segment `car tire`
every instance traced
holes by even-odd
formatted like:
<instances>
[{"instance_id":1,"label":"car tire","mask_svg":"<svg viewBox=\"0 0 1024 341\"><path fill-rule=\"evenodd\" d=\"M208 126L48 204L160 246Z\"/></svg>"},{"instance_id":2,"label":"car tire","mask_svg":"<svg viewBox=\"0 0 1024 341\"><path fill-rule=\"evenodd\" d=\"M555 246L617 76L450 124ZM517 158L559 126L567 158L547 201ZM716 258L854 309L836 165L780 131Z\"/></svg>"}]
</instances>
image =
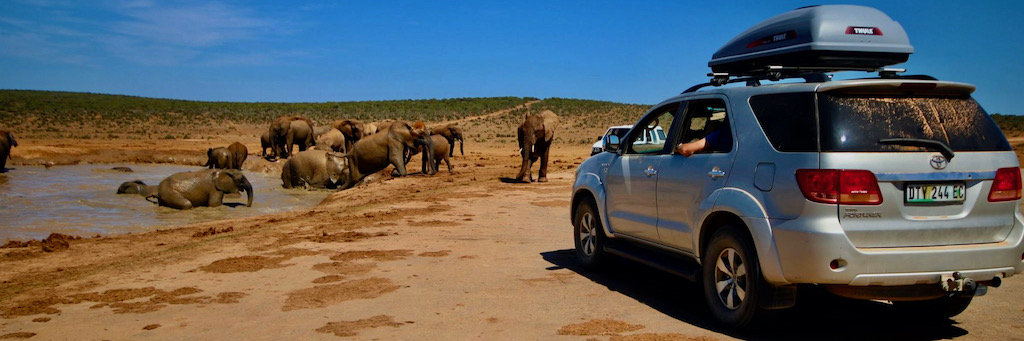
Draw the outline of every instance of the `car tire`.
<instances>
[{"instance_id":1,"label":"car tire","mask_svg":"<svg viewBox=\"0 0 1024 341\"><path fill-rule=\"evenodd\" d=\"M715 231L705 250L702 260L703 270L702 279L706 301L713 316L719 321L732 328L741 329L751 326L762 311L759 306L760 292L763 283L755 249L752 243L740 229L732 226L725 226Z\"/></svg>"},{"instance_id":2,"label":"car tire","mask_svg":"<svg viewBox=\"0 0 1024 341\"><path fill-rule=\"evenodd\" d=\"M575 248L577 258L583 267L591 269L595 269L601 266L604 262L607 256L604 249L605 237L601 221L594 204L589 200L583 200L578 205L575 216L573 219Z\"/></svg>"},{"instance_id":3,"label":"car tire","mask_svg":"<svg viewBox=\"0 0 1024 341\"><path fill-rule=\"evenodd\" d=\"M903 316L922 321L941 321L955 316L963 312L969 305L973 299L974 295L964 294L954 294L934 299L919 301L897 301L893 302L893 307L899 316Z\"/></svg>"}]
</instances>

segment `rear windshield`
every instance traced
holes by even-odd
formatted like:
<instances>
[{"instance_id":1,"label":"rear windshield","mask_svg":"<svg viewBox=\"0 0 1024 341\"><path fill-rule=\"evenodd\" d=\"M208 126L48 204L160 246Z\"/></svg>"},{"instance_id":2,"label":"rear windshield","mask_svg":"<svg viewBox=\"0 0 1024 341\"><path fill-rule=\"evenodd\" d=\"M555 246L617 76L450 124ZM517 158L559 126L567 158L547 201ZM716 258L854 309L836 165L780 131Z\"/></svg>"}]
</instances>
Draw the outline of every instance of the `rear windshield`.
<instances>
[{"instance_id":1,"label":"rear windshield","mask_svg":"<svg viewBox=\"0 0 1024 341\"><path fill-rule=\"evenodd\" d=\"M848 151L866 152L895 151L918 152L926 149L909 145L878 143L884 139L921 139L939 141L949 146L955 151L1007 151L1012 149L997 125L973 98L851 96L823 93L818 93L816 107L814 93L784 93L755 96L751 97L750 104L763 130L775 149L784 152L798 152L821 151L825 152Z\"/></svg>"},{"instance_id":2,"label":"rear windshield","mask_svg":"<svg viewBox=\"0 0 1024 341\"><path fill-rule=\"evenodd\" d=\"M943 142L955 151L1006 151L1012 149L995 123L973 98L963 98L844 96L823 93L818 95L818 105L822 151L923 151L923 147L878 143L881 139L903 138L924 139Z\"/></svg>"}]
</instances>

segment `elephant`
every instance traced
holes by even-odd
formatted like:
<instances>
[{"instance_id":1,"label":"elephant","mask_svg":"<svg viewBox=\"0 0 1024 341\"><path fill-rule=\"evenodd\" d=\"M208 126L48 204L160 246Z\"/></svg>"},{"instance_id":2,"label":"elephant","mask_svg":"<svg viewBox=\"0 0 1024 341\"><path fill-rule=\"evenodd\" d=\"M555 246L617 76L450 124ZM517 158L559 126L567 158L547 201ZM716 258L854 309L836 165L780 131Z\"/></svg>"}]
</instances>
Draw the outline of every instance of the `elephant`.
<instances>
[{"instance_id":1,"label":"elephant","mask_svg":"<svg viewBox=\"0 0 1024 341\"><path fill-rule=\"evenodd\" d=\"M432 168L432 174L438 172L440 164L442 160L446 163L449 173L454 173L448 153L450 153L449 143L446 137L441 135L432 135L430 136L433 146L433 163L428 165L428 160L427 153L424 153L422 160L423 164L422 169L422 173L428 173L428 166ZM423 150L427 150L425 146Z\"/></svg>"},{"instance_id":2,"label":"elephant","mask_svg":"<svg viewBox=\"0 0 1024 341\"><path fill-rule=\"evenodd\" d=\"M363 124L360 121L352 119L340 119L331 123L332 127L342 132L345 138L345 150L351 150L353 145L362 138L368 135L365 131Z\"/></svg>"},{"instance_id":3,"label":"elephant","mask_svg":"<svg viewBox=\"0 0 1024 341\"><path fill-rule=\"evenodd\" d=\"M365 136L377 133L379 130L378 123L372 122L364 124L364 136Z\"/></svg>"},{"instance_id":4,"label":"elephant","mask_svg":"<svg viewBox=\"0 0 1024 341\"><path fill-rule=\"evenodd\" d=\"M158 193L158 186L154 185L146 185L143 181L139 180L135 180L122 183L117 190L117 194L137 194L144 197L149 197Z\"/></svg>"},{"instance_id":5,"label":"elephant","mask_svg":"<svg viewBox=\"0 0 1024 341\"><path fill-rule=\"evenodd\" d=\"M263 132L261 136L261 156L267 159L271 157L266 153L269 148L273 153L273 143L270 132L269 130Z\"/></svg>"},{"instance_id":6,"label":"elephant","mask_svg":"<svg viewBox=\"0 0 1024 341\"><path fill-rule=\"evenodd\" d=\"M454 148L456 139L459 142L461 155L464 155L464 139L462 129L453 124L435 127L431 129L431 135L441 135L446 139L449 146L449 156L454 156Z\"/></svg>"},{"instance_id":7,"label":"elephant","mask_svg":"<svg viewBox=\"0 0 1024 341\"><path fill-rule=\"evenodd\" d=\"M12 133L8 131L0 130L0 173L7 172L6 163L10 156L10 152L11 148L18 146L17 142L14 137Z\"/></svg>"},{"instance_id":8,"label":"elephant","mask_svg":"<svg viewBox=\"0 0 1024 341\"><path fill-rule=\"evenodd\" d=\"M282 168L281 178L283 183L283 187L287 189L302 186L309 188L336 188L339 181L346 179L348 171L348 159L345 154L340 154L322 150L307 150L299 153L286 161Z\"/></svg>"},{"instance_id":9,"label":"elephant","mask_svg":"<svg viewBox=\"0 0 1024 341\"><path fill-rule=\"evenodd\" d=\"M558 116L553 112L549 110L545 110L538 114L527 114L523 122L518 128L518 141L522 158L522 164L521 168L515 180L523 181L524 177L529 176L529 181L532 182L533 178L531 169L534 162L540 157L540 166L537 182L547 182L547 165L549 157L551 143L554 141L554 135L558 125Z\"/></svg>"},{"instance_id":10,"label":"elephant","mask_svg":"<svg viewBox=\"0 0 1024 341\"><path fill-rule=\"evenodd\" d=\"M217 207L223 204L223 198L225 194L236 193L243 191L247 193L247 206L251 207L253 199L252 186L241 171L230 169L206 169L198 171L176 173L161 181L156 194L150 195L147 199L155 197L159 205L178 209L189 209L201 206Z\"/></svg>"},{"instance_id":11,"label":"elephant","mask_svg":"<svg viewBox=\"0 0 1024 341\"><path fill-rule=\"evenodd\" d=\"M296 116L283 116L274 121L268 130L272 141L272 149L275 157L286 157L292 154L295 144L299 144L299 150L303 151L316 144L313 138L313 123L307 118Z\"/></svg>"},{"instance_id":12,"label":"elephant","mask_svg":"<svg viewBox=\"0 0 1024 341\"><path fill-rule=\"evenodd\" d=\"M315 126L313 130L314 132L314 140L316 140L321 136L326 133L332 130L334 128L331 126Z\"/></svg>"},{"instance_id":13,"label":"elephant","mask_svg":"<svg viewBox=\"0 0 1024 341\"><path fill-rule=\"evenodd\" d=\"M406 176L405 157L407 150L413 149L419 146L427 146L428 150L433 149L432 142L429 136L429 131L423 122L416 122L412 124L402 121L395 121L387 131L371 135L356 142L347 154L349 162L349 169L347 181L338 188L345 189L350 188L367 176L382 170L389 165L394 165L396 176ZM429 164L433 164L433 153L426 153Z\"/></svg>"},{"instance_id":14,"label":"elephant","mask_svg":"<svg viewBox=\"0 0 1024 341\"><path fill-rule=\"evenodd\" d=\"M248 153L247 147L239 142L234 142L227 147L227 148L231 153L233 157L233 162L230 168L235 169L241 170L244 162L247 159Z\"/></svg>"},{"instance_id":15,"label":"elephant","mask_svg":"<svg viewBox=\"0 0 1024 341\"><path fill-rule=\"evenodd\" d=\"M326 150L337 152L346 152L346 139L343 133L337 129L331 128L330 130L319 137L317 141L317 149Z\"/></svg>"},{"instance_id":16,"label":"elephant","mask_svg":"<svg viewBox=\"0 0 1024 341\"><path fill-rule=\"evenodd\" d=\"M216 148L211 148L207 150L208 162L203 166L213 169L213 168L222 169L232 169L235 163L234 156L230 149L223 147L218 147Z\"/></svg>"}]
</instances>

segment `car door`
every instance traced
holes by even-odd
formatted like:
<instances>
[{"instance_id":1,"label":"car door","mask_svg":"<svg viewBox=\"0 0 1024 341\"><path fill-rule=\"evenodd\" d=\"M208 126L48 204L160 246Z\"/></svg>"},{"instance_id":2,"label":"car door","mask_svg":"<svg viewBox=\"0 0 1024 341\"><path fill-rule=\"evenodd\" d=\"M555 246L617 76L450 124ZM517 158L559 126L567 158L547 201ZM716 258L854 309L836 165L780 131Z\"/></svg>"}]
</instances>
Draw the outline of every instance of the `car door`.
<instances>
[{"instance_id":1,"label":"car door","mask_svg":"<svg viewBox=\"0 0 1024 341\"><path fill-rule=\"evenodd\" d=\"M675 153L667 156L661 161L657 186L658 228L662 243L677 249L695 253L692 235L699 218L699 208L708 196L716 190L723 187L727 179L733 163L735 144L724 98L693 99L686 104L682 121L678 130L671 132L678 142L689 142L701 139L717 131L717 135L703 150L688 157Z\"/></svg>"},{"instance_id":2,"label":"car door","mask_svg":"<svg viewBox=\"0 0 1024 341\"><path fill-rule=\"evenodd\" d=\"M613 232L652 242L660 242L657 226L658 214L656 201L659 165L665 157L670 155L671 146L666 146L665 141L653 141L648 137L658 129L668 130L674 120L679 108L679 102L662 105L648 112L624 138L619 150L619 156L612 160L606 177L607 207L609 224Z\"/></svg>"}]
</instances>

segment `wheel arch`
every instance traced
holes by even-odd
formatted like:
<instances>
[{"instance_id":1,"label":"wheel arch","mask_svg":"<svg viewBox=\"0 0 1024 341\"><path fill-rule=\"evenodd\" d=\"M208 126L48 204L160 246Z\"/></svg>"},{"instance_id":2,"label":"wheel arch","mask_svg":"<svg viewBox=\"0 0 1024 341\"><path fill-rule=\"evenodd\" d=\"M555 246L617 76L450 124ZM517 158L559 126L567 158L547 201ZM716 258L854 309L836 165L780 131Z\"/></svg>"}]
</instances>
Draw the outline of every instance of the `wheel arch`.
<instances>
[{"instance_id":1,"label":"wheel arch","mask_svg":"<svg viewBox=\"0 0 1024 341\"><path fill-rule=\"evenodd\" d=\"M762 275L768 282L777 285L791 284L784 277L779 259L778 251L771 228L771 222L764 208L754 195L745 191L735 188L723 188L713 194L715 203L701 221L699 232L695 236L696 247L698 259L702 258L707 244L717 230L727 225L732 225L744 232L745 237L754 245Z\"/></svg>"}]
</instances>

